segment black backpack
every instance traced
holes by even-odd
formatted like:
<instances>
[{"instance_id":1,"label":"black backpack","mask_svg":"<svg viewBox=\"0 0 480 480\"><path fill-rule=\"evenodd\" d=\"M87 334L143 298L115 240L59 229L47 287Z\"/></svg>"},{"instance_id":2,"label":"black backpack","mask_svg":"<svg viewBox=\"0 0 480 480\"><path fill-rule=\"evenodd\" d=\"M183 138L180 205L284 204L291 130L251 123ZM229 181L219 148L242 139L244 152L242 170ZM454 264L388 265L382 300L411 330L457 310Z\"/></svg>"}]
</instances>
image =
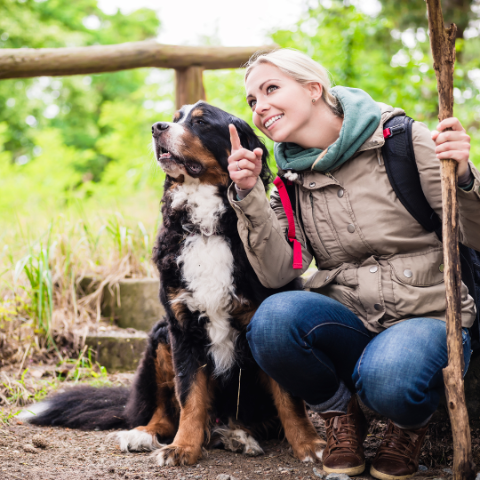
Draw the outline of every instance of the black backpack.
<instances>
[{"instance_id":1,"label":"black backpack","mask_svg":"<svg viewBox=\"0 0 480 480\"><path fill-rule=\"evenodd\" d=\"M397 196L407 210L427 231L435 232L440 240L442 240L442 227L441 220L429 204L422 189L412 143L412 129L413 119L404 115L392 117L384 125L385 144L382 148L382 153L388 177ZM461 260L462 281L466 286L475 303L477 311L476 319L470 330L473 350L480 351L480 253L460 243L459 247ZM282 177L293 209L295 212L296 200L295 185Z\"/></svg>"},{"instance_id":2,"label":"black backpack","mask_svg":"<svg viewBox=\"0 0 480 480\"><path fill-rule=\"evenodd\" d=\"M403 114L392 118L384 124L385 145L381 149L388 177L397 196L407 210L427 231L435 232L440 240L442 240L442 227L441 220L429 204L423 192L414 153L412 139L412 129L413 119ZM459 243L461 263L462 280L468 288L469 293L474 300L477 311L475 323L470 329L470 333L472 341L472 349L480 350L480 253Z\"/></svg>"}]
</instances>

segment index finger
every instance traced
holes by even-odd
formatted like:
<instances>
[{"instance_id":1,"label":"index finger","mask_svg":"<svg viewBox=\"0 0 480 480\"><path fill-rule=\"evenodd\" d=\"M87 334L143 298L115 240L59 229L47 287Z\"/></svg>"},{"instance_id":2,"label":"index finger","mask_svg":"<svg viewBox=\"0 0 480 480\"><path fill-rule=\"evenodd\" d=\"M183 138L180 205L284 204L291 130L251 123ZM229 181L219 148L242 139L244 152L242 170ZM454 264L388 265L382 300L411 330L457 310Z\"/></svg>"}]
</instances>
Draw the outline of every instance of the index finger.
<instances>
[{"instance_id":1,"label":"index finger","mask_svg":"<svg viewBox=\"0 0 480 480\"><path fill-rule=\"evenodd\" d=\"M236 127L232 124L229 124L229 126L230 138L232 147L232 151L242 148Z\"/></svg>"},{"instance_id":2,"label":"index finger","mask_svg":"<svg viewBox=\"0 0 480 480\"><path fill-rule=\"evenodd\" d=\"M446 129L447 128L452 128L452 130L457 131L464 131L464 129L461 124L459 120L455 117L451 117L446 119L439 123L438 127L437 125L437 130L442 131Z\"/></svg>"}]
</instances>

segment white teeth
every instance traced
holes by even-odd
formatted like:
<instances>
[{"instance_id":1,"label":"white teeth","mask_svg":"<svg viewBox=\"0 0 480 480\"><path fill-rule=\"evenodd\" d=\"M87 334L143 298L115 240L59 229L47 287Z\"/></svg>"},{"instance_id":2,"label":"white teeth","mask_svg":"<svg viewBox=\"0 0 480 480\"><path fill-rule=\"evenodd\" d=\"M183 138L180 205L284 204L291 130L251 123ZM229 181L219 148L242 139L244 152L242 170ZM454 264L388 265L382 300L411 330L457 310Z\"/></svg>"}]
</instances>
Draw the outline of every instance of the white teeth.
<instances>
[{"instance_id":1,"label":"white teeth","mask_svg":"<svg viewBox=\"0 0 480 480\"><path fill-rule=\"evenodd\" d=\"M283 113L282 115L278 115L269 119L265 124L266 129L267 128L273 124L276 121L283 117Z\"/></svg>"}]
</instances>

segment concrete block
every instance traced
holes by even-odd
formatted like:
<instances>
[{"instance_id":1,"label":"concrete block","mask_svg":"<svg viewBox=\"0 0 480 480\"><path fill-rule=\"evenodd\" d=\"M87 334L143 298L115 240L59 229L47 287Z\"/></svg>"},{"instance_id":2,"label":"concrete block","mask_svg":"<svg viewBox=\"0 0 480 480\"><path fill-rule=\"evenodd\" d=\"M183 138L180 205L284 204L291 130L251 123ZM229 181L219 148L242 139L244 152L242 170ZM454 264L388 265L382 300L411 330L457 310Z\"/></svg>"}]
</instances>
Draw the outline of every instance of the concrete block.
<instances>
[{"instance_id":1,"label":"concrete block","mask_svg":"<svg viewBox=\"0 0 480 480\"><path fill-rule=\"evenodd\" d=\"M160 284L159 279L153 278L145 278L141 279L124 279L118 282L118 287L111 289L104 287L101 313L103 317L109 318L113 318L118 326L122 328L131 328L148 332L155 323L162 318L165 313L159 299L159 292ZM90 277L84 277L78 285L84 293L90 293L98 284L100 280Z\"/></svg>"},{"instance_id":2,"label":"concrete block","mask_svg":"<svg viewBox=\"0 0 480 480\"><path fill-rule=\"evenodd\" d=\"M140 360L142 354L146 348L148 335L144 332L140 331L133 333L126 331L114 331L99 332L87 335L85 343L96 352L95 360L102 366L106 367L108 371L131 371L136 369Z\"/></svg>"}]
</instances>

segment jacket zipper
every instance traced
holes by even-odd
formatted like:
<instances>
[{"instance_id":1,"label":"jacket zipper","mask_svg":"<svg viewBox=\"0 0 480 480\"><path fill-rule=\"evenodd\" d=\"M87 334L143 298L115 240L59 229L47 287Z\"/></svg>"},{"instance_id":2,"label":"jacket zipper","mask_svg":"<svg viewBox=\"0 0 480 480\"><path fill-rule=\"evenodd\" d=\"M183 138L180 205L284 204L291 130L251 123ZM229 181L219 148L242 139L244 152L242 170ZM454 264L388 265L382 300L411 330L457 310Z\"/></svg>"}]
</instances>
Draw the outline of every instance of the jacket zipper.
<instances>
[{"instance_id":1,"label":"jacket zipper","mask_svg":"<svg viewBox=\"0 0 480 480\"><path fill-rule=\"evenodd\" d=\"M311 191L309 195L310 196L310 200L312 213L312 221L315 226L315 229L317 233L317 236L323 248L324 254L326 258L330 258L330 255L329 255L321 238L320 233L317 227L317 225L314 218L313 195Z\"/></svg>"}]
</instances>

